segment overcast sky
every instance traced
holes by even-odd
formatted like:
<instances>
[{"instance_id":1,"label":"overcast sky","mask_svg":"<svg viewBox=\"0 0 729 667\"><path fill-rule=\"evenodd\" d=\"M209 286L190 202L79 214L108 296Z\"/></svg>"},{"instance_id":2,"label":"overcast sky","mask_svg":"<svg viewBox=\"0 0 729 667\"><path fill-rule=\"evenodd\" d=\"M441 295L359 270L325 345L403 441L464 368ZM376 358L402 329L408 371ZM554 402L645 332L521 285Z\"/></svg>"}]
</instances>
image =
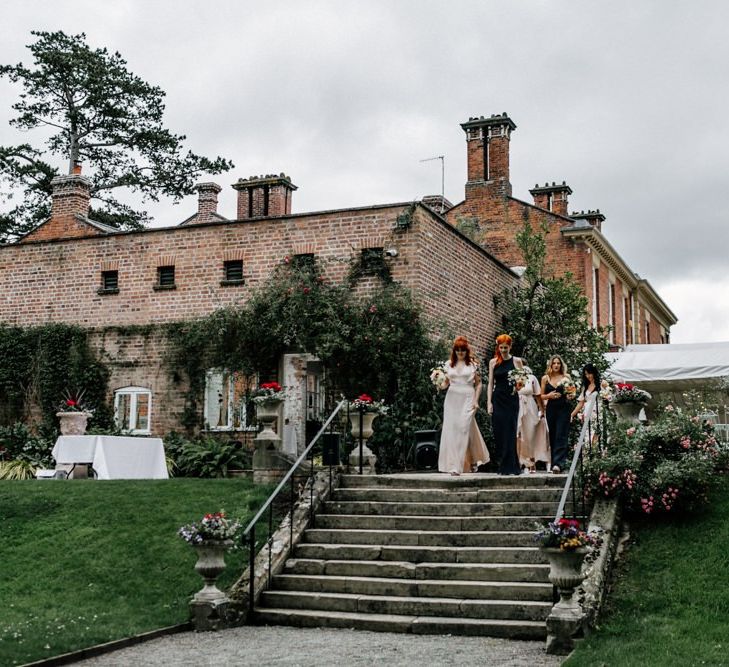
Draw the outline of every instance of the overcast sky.
<instances>
[{"instance_id":1,"label":"overcast sky","mask_svg":"<svg viewBox=\"0 0 729 667\"><path fill-rule=\"evenodd\" d=\"M538 182L565 180L571 187L570 210L598 208L607 216L602 231L635 272L649 280L680 320L671 332L674 343L729 339L729 38L729 3L722 1L488 1L367 0L318 2L170 1L5 0L0 31L0 63L31 62L27 48L31 29L85 32L91 45L120 51L134 73L167 91L166 126L188 136L187 147L206 156L222 155L236 163L233 172L212 178L222 185L220 213L235 217L235 192L228 186L240 177L285 171L299 188L293 199L294 212L404 201L440 192L440 163L419 160L445 155L445 195L455 204L463 199L466 176L466 138L459 124L471 116L507 112L517 125L511 141L511 179L515 196L531 202L528 190ZM0 81L0 146L24 140L6 123L18 91ZM168 203L148 207L158 224L175 224L197 210L194 196L173 207Z\"/></svg>"}]
</instances>

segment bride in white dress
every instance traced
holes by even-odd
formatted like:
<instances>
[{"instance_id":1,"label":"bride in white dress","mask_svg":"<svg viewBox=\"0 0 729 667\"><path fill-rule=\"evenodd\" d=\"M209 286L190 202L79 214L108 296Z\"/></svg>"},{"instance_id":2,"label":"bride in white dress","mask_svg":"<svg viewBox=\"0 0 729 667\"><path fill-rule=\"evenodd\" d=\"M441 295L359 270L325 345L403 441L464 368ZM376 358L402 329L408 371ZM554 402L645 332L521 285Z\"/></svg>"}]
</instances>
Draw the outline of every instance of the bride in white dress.
<instances>
[{"instance_id":1,"label":"bride in white dress","mask_svg":"<svg viewBox=\"0 0 729 667\"><path fill-rule=\"evenodd\" d=\"M444 403L444 415L440 442L438 467L439 471L457 475L475 470L478 466L489 461L489 456L485 443L476 423L475 416L482 387L477 365L471 354L467 339L460 336L455 339L450 359L445 365L448 388Z\"/></svg>"}]
</instances>

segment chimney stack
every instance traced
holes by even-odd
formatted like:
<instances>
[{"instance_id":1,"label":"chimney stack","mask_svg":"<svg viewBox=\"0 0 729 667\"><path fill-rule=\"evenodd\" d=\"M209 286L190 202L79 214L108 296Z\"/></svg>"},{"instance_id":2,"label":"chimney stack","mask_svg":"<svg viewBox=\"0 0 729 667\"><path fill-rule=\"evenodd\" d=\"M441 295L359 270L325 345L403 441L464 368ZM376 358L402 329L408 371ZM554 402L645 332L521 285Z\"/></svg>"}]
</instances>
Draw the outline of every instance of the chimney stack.
<instances>
[{"instance_id":1,"label":"chimney stack","mask_svg":"<svg viewBox=\"0 0 729 667\"><path fill-rule=\"evenodd\" d=\"M291 211L292 192L297 189L286 174L282 173L278 175L253 176L247 179L241 179L231 186L238 191L237 219L243 219L289 215Z\"/></svg>"},{"instance_id":2,"label":"chimney stack","mask_svg":"<svg viewBox=\"0 0 729 667\"><path fill-rule=\"evenodd\" d=\"M217 213L218 201L218 193L222 190L221 186L213 182L197 183L194 188L198 193L198 212L195 222L211 222Z\"/></svg>"},{"instance_id":3,"label":"chimney stack","mask_svg":"<svg viewBox=\"0 0 729 667\"><path fill-rule=\"evenodd\" d=\"M562 184L557 184L553 181L551 185L547 183L543 186L535 185L535 187L528 192L533 195L535 207L536 206L563 216L568 216L568 196L573 193L571 189L563 180Z\"/></svg>"},{"instance_id":4,"label":"chimney stack","mask_svg":"<svg viewBox=\"0 0 729 667\"><path fill-rule=\"evenodd\" d=\"M509 145L511 132L516 129L516 125L505 112L488 117L473 117L460 125L466 133L467 141L468 179L466 186L466 199L469 195L488 194L497 194L503 196L511 196L512 192L509 170Z\"/></svg>"},{"instance_id":5,"label":"chimney stack","mask_svg":"<svg viewBox=\"0 0 729 667\"><path fill-rule=\"evenodd\" d=\"M92 181L80 174L80 165L76 168L78 173L53 177L51 184L52 191L51 214L51 219L69 219L77 216L88 217Z\"/></svg>"},{"instance_id":6,"label":"chimney stack","mask_svg":"<svg viewBox=\"0 0 729 667\"><path fill-rule=\"evenodd\" d=\"M570 217L578 221L583 221L601 231L602 225L606 218L598 209L592 210L578 212L573 212Z\"/></svg>"}]
</instances>

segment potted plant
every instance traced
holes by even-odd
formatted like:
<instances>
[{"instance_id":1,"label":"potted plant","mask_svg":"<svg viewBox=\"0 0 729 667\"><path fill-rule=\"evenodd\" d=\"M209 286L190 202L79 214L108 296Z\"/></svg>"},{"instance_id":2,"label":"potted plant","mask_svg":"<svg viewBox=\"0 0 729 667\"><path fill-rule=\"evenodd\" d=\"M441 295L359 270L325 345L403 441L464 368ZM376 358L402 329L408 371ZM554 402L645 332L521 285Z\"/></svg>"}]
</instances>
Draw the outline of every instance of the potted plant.
<instances>
[{"instance_id":1,"label":"potted plant","mask_svg":"<svg viewBox=\"0 0 729 667\"><path fill-rule=\"evenodd\" d=\"M352 425L351 433L355 441L355 446L350 455L350 464L358 466L366 464L370 473L375 473L376 457L366 443L373 433L373 423L374 419L387 413L388 409L383 400L376 401L369 395L364 393L349 403L351 421Z\"/></svg>"},{"instance_id":2,"label":"potted plant","mask_svg":"<svg viewBox=\"0 0 729 667\"><path fill-rule=\"evenodd\" d=\"M194 569L203 578L205 585L192 599L197 602L218 603L227 600L225 593L216 587L216 581L225 568L225 552L233 545L233 541L241 529L241 524L236 520L227 519L225 512L221 510L220 512L205 514L199 523L194 522L179 528L178 534L197 551L198 559Z\"/></svg>"},{"instance_id":3,"label":"potted plant","mask_svg":"<svg viewBox=\"0 0 729 667\"><path fill-rule=\"evenodd\" d=\"M286 391L278 382L272 381L273 382L262 383L258 389L253 392L251 397L256 407L256 418L263 426L262 431L256 436L256 440L279 441L280 437L273 431L273 424L277 421L279 408L286 396Z\"/></svg>"},{"instance_id":4,"label":"potted plant","mask_svg":"<svg viewBox=\"0 0 729 667\"><path fill-rule=\"evenodd\" d=\"M598 538L580 529L578 520L562 518L554 522L550 522L547 526L539 526L535 534L535 539L543 553L548 557L550 564L550 570L549 579L559 590L561 598L557 606L564 608L579 608L578 603L572 599L573 591L583 580L585 576L582 572L583 561L590 549L598 544Z\"/></svg>"},{"instance_id":5,"label":"potted plant","mask_svg":"<svg viewBox=\"0 0 729 667\"><path fill-rule=\"evenodd\" d=\"M84 391L74 393L66 391L65 395L58 407L58 411L55 415L59 418L60 424L60 430L62 435L81 435L85 434L89 417L93 415L93 411L86 406L84 402Z\"/></svg>"},{"instance_id":6,"label":"potted plant","mask_svg":"<svg viewBox=\"0 0 729 667\"><path fill-rule=\"evenodd\" d=\"M611 407L618 417L634 423L639 423L639 418L640 412L651 398L651 394L629 383L615 383L610 402Z\"/></svg>"}]
</instances>

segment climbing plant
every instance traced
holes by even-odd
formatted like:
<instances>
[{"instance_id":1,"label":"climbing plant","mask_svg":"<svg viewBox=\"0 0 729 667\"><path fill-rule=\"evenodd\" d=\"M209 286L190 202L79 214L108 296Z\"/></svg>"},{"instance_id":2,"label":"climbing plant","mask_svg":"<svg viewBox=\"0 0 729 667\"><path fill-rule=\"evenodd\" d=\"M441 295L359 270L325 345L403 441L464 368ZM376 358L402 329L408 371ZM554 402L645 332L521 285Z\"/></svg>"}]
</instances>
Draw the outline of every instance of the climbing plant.
<instances>
[{"instance_id":1,"label":"climbing plant","mask_svg":"<svg viewBox=\"0 0 729 667\"><path fill-rule=\"evenodd\" d=\"M446 357L443 344L431 336L428 325L410 291L396 283L380 281L359 295L351 290L349 276L341 283L327 282L317 262L298 263L284 260L244 305L221 309L204 318L169 327L168 334L171 343L170 362L173 369L186 375L189 383L185 424L189 429L199 425L200 413L198 401L203 394L206 369L222 367L264 377L274 371L282 354L288 352L309 352L322 361L331 393L352 398L364 392L391 405L390 415L379 420L373 447L383 449L380 459L385 466L397 466L405 455L413 429L435 427L440 419L440 401L429 382L429 369Z\"/></svg>"},{"instance_id":2,"label":"climbing plant","mask_svg":"<svg viewBox=\"0 0 729 667\"><path fill-rule=\"evenodd\" d=\"M57 424L56 413L65 392L84 392L85 403L94 409L93 423L103 427L111 424L111 411L106 402L106 392L109 373L105 365L99 361L89 344L87 332L80 327L63 324L50 324L33 327L17 327L0 324L0 420L1 424L11 424L18 421L26 421L32 414L40 417L39 430L49 433L55 431Z\"/></svg>"}]
</instances>

